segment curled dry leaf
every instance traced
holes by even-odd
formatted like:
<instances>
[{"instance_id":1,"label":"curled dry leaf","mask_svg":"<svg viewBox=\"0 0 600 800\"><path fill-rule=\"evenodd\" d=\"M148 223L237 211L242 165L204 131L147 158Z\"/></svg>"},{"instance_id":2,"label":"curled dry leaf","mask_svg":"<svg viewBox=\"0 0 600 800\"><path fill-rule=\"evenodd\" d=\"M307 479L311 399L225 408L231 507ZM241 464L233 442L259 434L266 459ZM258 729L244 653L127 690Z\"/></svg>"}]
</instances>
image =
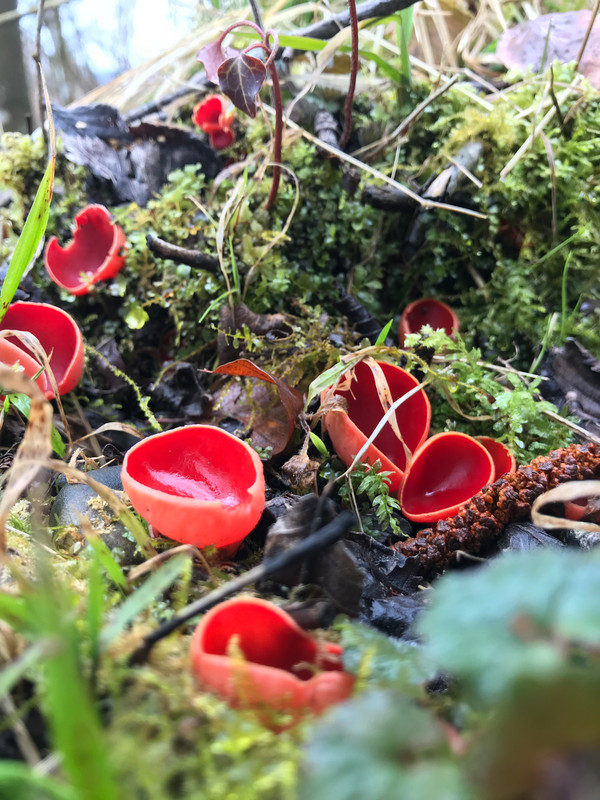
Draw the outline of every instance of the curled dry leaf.
<instances>
[{"instance_id":1,"label":"curled dry leaf","mask_svg":"<svg viewBox=\"0 0 600 800\"><path fill-rule=\"evenodd\" d=\"M562 484L546 492L538 497L533 504L531 513L534 524L547 529L567 529L594 532L600 532L600 525L589 522L580 521L548 515L543 513L540 509L547 504L557 502L568 503L581 498L600 497L600 480L587 480L583 481L575 481Z\"/></svg>"},{"instance_id":2,"label":"curled dry leaf","mask_svg":"<svg viewBox=\"0 0 600 800\"><path fill-rule=\"evenodd\" d=\"M303 395L297 390L290 386L283 380L273 375L247 359L239 359L222 365L213 370L203 370L211 373L255 378L275 386L286 415L286 422L277 421L277 417L271 411L261 424L260 429L264 442L261 446L272 446L272 455L276 455L284 450L290 440L294 430L297 417L301 413L304 403ZM240 414L243 420L252 424L252 414L246 401L246 408L240 408L237 413L232 410L231 415L238 419ZM252 401L259 399L253 394ZM253 430L257 427L253 423Z\"/></svg>"},{"instance_id":3,"label":"curled dry leaf","mask_svg":"<svg viewBox=\"0 0 600 800\"><path fill-rule=\"evenodd\" d=\"M22 493L33 482L52 452L51 436L53 408L36 383L25 376L4 365L0 365L0 385L4 391L24 394L31 398L30 414L24 436L17 450L13 464L8 473L0 505L0 555L6 554L6 523L11 509Z\"/></svg>"},{"instance_id":4,"label":"curled dry leaf","mask_svg":"<svg viewBox=\"0 0 600 800\"><path fill-rule=\"evenodd\" d=\"M531 69L537 72L545 70L555 61L566 63L576 60L592 20L592 10L573 11L550 13L522 23L504 32L497 43L496 55L507 68ZM596 17L578 69L596 89L600 88L600 19Z\"/></svg>"}]
</instances>

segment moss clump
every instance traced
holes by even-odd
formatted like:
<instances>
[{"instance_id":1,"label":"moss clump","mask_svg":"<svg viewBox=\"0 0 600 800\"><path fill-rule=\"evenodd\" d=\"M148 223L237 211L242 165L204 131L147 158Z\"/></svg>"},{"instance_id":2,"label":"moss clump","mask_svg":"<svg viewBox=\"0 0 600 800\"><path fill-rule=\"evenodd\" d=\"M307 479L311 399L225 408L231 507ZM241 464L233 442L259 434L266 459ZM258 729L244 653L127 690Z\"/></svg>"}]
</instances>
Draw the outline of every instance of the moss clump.
<instances>
[{"instance_id":1,"label":"moss clump","mask_svg":"<svg viewBox=\"0 0 600 800\"><path fill-rule=\"evenodd\" d=\"M228 800L235 797L243 797L249 800L292 800L296 797L297 771L307 724L277 735L261 726L250 712L236 712L217 698L200 692L193 682L186 657L180 650L189 641L188 637L178 637L157 647L150 664L135 671L124 669L120 677L113 673L111 712L107 735L111 758L123 795L138 800Z\"/></svg>"}]
</instances>

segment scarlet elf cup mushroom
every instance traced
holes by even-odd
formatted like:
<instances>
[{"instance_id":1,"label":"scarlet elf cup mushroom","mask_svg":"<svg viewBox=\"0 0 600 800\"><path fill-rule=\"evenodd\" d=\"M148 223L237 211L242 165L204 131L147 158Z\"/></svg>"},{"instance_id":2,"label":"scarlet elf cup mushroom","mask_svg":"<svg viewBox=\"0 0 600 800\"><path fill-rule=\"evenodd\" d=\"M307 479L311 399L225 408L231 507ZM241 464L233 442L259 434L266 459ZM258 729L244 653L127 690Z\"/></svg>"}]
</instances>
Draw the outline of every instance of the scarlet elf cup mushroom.
<instances>
[{"instance_id":1,"label":"scarlet elf cup mushroom","mask_svg":"<svg viewBox=\"0 0 600 800\"><path fill-rule=\"evenodd\" d=\"M270 709L290 713L294 722L307 711L318 715L329 706L350 697L355 678L343 670L341 646L333 643L318 640L300 628L290 615L270 602L255 597L238 597L220 604L206 614L196 628L191 645L192 670L201 687L219 695L235 706L250 707L260 710Z\"/></svg>"},{"instance_id":2,"label":"scarlet elf cup mushroom","mask_svg":"<svg viewBox=\"0 0 600 800\"><path fill-rule=\"evenodd\" d=\"M403 514L409 519L416 522L433 522L454 515L462 504L468 501L488 483L493 481L495 469L493 460L487 449L472 437L458 432L441 432L427 439L414 454L404 474L399 493L399 499Z\"/></svg>"},{"instance_id":3,"label":"scarlet elf cup mushroom","mask_svg":"<svg viewBox=\"0 0 600 800\"><path fill-rule=\"evenodd\" d=\"M45 264L49 275L56 284L75 295L82 295L88 293L92 285L102 280L107 280L115 276L124 266L125 260L122 252L126 241L122 229L111 221L108 210L102 205L89 205L75 216L75 226L72 242L64 248L60 246L56 237L49 239L45 255Z\"/></svg>"},{"instance_id":4,"label":"scarlet elf cup mushroom","mask_svg":"<svg viewBox=\"0 0 600 800\"><path fill-rule=\"evenodd\" d=\"M59 395L67 394L76 387L82 376L84 364L84 349L82 333L74 319L65 311L49 304L17 301L9 305L0 324L0 330L12 330L28 332L35 336L48 356L50 365L56 381ZM26 374L33 377L42 367L26 344L15 336L0 340L0 359L5 363L15 364L19 360ZM45 372L38 378L38 384L48 399L54 398L54 390ZM12 347L17 347L20 352L13 352Z\"/></svg>"},{"instance_id":5,"label":"scarlet elf cup mushroom","mask_svg":"<svg viewBox=\"0 0 600 800\"><path fill-rule=\"evenodd\" d=\"M137 443L126 453L122 471L123 486L134 508L161 534L178 542L192 544L200 548L213 545L219 548L237 546L257 524L265 505L265 485L262 464L257 453L243 441L217 427L206 425L189 425L151 436Z\"/></svg>"},{"instance_id":6,"label":"scarlet elf cup mushroom","mask_svg":"<svg viewBox=\"0 0 600 800\"><path fill-rule=\"evenodd\" d=\"M411 303L404 309L400 320L398 334L399 344L403 346L406 335L419 332L424 325L429 325L435 329L443 329L449 335L459 330L459 320L453 309L445 303L433 298L422 298Z\"/></svg>"},{"instance_id":7,"label":"scarlet elf cup mushroom","mask_svg":"<svg viewBox=\"0 0 600 800\"><path fill-rule=\"evenodd\" d=\"M428 435L431 417L431 409L429 400L415 377L398 366L385 362L377 362L374 368L367 361L360 361L354 369L354 374L347 388L336 388L333 395L344 399L347 405L347 412L341 408L329 411L324 418L324 424L337 453L345 464L349 466L381 420L384 410L380 399L374 370L380 370L389 388L391 400L395 401L417 389L394 413L402 441L398 437L391 424L387 423L366 451L363 460L372 464L379 460L382 465L382 470L390 472L390 492L397 492L410 454L419 447Z\"/></svg>"}]
</instances>

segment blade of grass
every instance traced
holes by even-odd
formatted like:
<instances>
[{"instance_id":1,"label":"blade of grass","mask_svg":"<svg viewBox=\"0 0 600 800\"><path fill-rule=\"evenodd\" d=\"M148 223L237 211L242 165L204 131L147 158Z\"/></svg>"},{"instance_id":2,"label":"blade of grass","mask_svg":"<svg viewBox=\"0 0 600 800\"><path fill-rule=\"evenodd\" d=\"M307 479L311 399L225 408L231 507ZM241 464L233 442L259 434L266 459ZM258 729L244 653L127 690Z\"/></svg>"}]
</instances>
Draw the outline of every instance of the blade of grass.
<instances>
[{"instance_id":1,"label":"blade of grass","mask_svg":"<svg viewBox=\"0 0 600 800\"><path fill-rule=\"evenodd\" d=\"M187 555L182 555L167 562L145 581L143 585L138 588L115 610L112 620L105 626L100 635L100 648L105 649L119 633L123 631L135 618L155 600L157 596L170 586L181 573L189 558Z\"/></svg>"},{"instance_id":2,"label":"blade of grass","mask_svg":"<svg viewBox=\"0 0 600 800\"><path fill-rule=\"evenodd\" d=\"M25 650L19 658L11 662L0 671L0 697L8 694L11 690L33 664L42 659L48 650L48 642L40 640L36 642Z\"/></svg>"},{"instance_id":3,"label":"blade of grass","mask_svg":"<svg viewBox=\"0 0 600 800\"><path fill-rule=\"evenodd\" d=\"M19 411L29 421L31 405L31 400L27 395L11 394L6 397ZM65 443L63 441L59 432L54 425L52 425L51 434L51 443L53 451L62 459L64 459L66 451Z\"/></svg>"},{"instance_id":4,"label":"blade of grass","mask_svg":"<svg viewBox=\"0 0 600 800\"><path fill-rule=\"evenodd\" d=\"M77 800L76 796L70 787L56 782L50 778L36 773L29 768L25 763L16 761L2 761L0 765L0 797L15 800Z\"/></svg>"},{"instance_id":5,"label":"blade of grass","mask_svg":"<svg viewBox=\"0 0 600 800\"><path fill-rule=\"evenodd\" d=\"M4 315L14 296L24 272L33 258L46 229L52 195L55 168L56 154L53 153L37 191L35 198L11 258L4 282L0 291L0 322Z\"/></svg>"},{"instance_id":6,"label":"blade of grass","mask_svg":"<svg viewBox=\"0 0 600 800\"><path fill-rule=\"evenodd\" d=\"M37 637L48 644L46 655L40 665L43 678L40 703L51 730L53 747L60 753L62 771L72 784L78 800L118 800L120 795L113 777L99 716L89 687L81 651L81 638L74 609L77 598L72 590L55 579L48 559L41 550L37 560L37 577L35 589L27 594L30 618L35 626Z\"/></svg>"}]
</instances>

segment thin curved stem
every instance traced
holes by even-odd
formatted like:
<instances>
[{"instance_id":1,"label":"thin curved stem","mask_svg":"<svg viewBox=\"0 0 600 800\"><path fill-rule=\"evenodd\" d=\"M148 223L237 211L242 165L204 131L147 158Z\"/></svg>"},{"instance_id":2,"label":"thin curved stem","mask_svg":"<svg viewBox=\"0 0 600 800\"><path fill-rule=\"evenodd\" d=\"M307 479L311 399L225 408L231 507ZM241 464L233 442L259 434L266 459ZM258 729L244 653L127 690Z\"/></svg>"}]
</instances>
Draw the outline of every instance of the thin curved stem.
<instances>
[{"instance_id":1,"label":"thin curved stem","mask_svg":"<svg viewBox=\"0 0 600 800\"><path fill-rule=\"evenodd\" d=\"M340 138L339 145L340 149L344 148L348 141L350 136L352 119L352 108L356 85L356 81L359 63L358 42L358 21L355 0L348 0L349 15L351 32L351 65L349 86L344 108L344 127Z\"/></svg>"},{"instance_id":2,"label":"thin curved stem","mask_svg":"<svg viewBox=\"0 0 600 800\"><path fill-rule=\"evenodd\" d=\"M273 158L274 162L271 190L265 208L268 210L272 207L277 195L280 180L282 153L283 117L283 112L281 90L277 70L273 60L269 66L272 82L273 93L275 112L275 127L273 147Z\"/></svg>"},{"instance_id":3,"label":"thin curved stem","mask_svg":"<svg viewBox=\"0 0 600 800\"><path fill-rule=\"evenodd\" d=\"M265 32L254 22L250 20L241 20L233 23L228 26L220 35L217 40L220 46L225 38L230 32L239 27L248 26L252 28L259 34L261 38L265 38Z\"/></svg>"}]
</instances>

